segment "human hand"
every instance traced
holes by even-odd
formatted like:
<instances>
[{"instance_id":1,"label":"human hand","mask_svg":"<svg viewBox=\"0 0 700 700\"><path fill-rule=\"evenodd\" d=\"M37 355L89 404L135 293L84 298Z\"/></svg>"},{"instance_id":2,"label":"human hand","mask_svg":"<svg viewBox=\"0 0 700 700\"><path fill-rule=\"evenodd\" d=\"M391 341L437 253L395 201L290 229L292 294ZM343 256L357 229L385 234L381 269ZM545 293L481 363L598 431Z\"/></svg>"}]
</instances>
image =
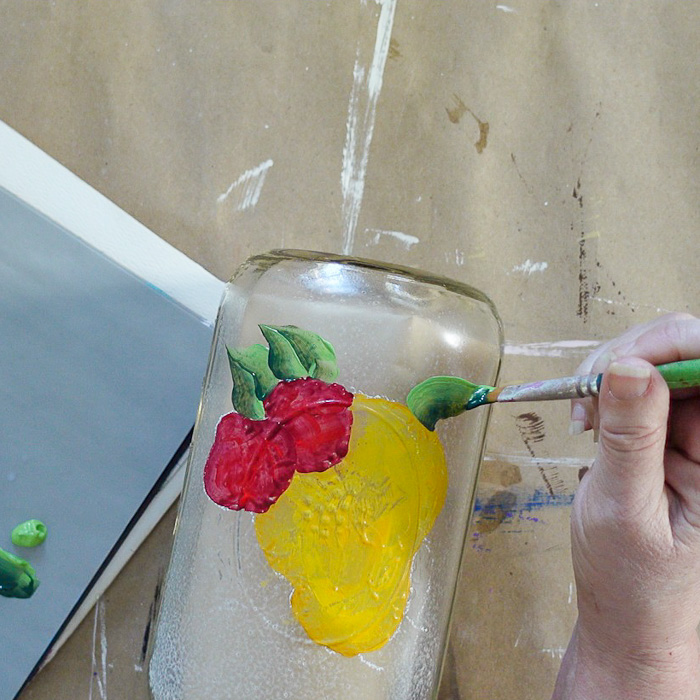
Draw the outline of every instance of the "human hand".
<instances>
[{"instance_id":1,"label":"human hand","mask_svg":"<svg viewBox=\"0 0 700 700\"><path fill-rule=\"evenodd\" d=\"M574 501L571 520L572 554L577 587L579 617L557 681L554 698L572 700L630 699L639 700L700 700L700 647L696 630L700 620L700 389L676 390L669 402L669 389L652 365L700 357L700 320L687 315L668 315L633 329L601 347L580 366L579 373L605 372L599 399L576 400L572 406L572 433L594 428L599 436L597 459L582 479Z\"/></svg>"}]
</instances>

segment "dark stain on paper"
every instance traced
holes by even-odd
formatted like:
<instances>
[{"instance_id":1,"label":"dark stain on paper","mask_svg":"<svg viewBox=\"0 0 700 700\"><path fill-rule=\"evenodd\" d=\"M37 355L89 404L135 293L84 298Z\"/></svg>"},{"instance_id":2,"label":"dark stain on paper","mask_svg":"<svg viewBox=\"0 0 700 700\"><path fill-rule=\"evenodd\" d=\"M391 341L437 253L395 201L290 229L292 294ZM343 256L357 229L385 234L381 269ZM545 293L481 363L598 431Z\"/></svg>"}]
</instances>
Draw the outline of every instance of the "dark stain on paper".
<instances>
[{"instance_id":1,"label":"dark stain on paper","mask_svg":"<svg viewBox=\"0 0 700 700\"><path fill-rule=\"evenodd\" d=\"M580 212L580 220L577 227L576 222L572 219L571 229L578 237L578 294L577 315L586 324L589 316L589 307L591 299L599 293L600 286L596 280L598 264L595 253L591 248L597 238L586 234L584 226L584 218L583 214L584 200L582 190L581 177L579 177L572 191L572 197L577 201Z\"/></svg>"},{"instance_id":2,"label":"dark stain on paper","mask_svg":"<svg viewBox=\"0 0 700 700\"><path fill-rule=\"evenodd\" d=\"M387 56L389 60L396 60L402 57L399 48L399 42L395 38L391 38L389 45L388 54Z\"/></svg>"},{"instance_id":3,"label":"dark stain on paper","mask_svg":"<svg viewBox=\"0 0 700 700\"><path fill-rule=\"evenodd\" d=\"M455 106L451 108L446 108L446 112L451 123L455 124L459 123L461 119L467 111L467 107L461 99L456 95L453 96Z\"/></svg>"},{"instance_id":4,"label":"dark stain on paper","mask_svg":"<svg viewBox=\"0 0 700 700\"><path fill-rule=\"evenodd\" d=\"M459 124L463 116L467 113L476 121L479 129L479 139L473 144L480 155L485 149L487 145L489 132L489 123L481 120L474 113L462 100L456 93L453 97L455 103L453 107L446 108L449 120L454 124Z\"/></svg>"},{"instance_id":5,"label":"dark stain on paper","mask_svg":"<svg viewBox=\"0 0 700 700\"><path fill-rule=\"evenodd\" d=\"M517 174L521 182L529 195L534 196L534 189L532 185L526 180L518 164L515 154L511 152L510 157Z\"/></svg>"},{"instance_id":6,"label":"dark stain on paper","mask_svg":"<svg viewBox=\"0 0 700 700\"><path fill-rule=\"evenodd\" d=\"M597 236L586 231L586 217L584 211L584 199L582 183L583 175L588 159L588 153L593 140L594 131L601 114L601 105L598 103L590 128L588 139L581 155L579 173L575 185L572 190L572 198L577 202L577 213L572 217L571 226L571 232L578 238L578 292L577 315L585 325L589 319L589 309L590 301L598 294L600 287L597 281L597 258L596 254L597 242ZM572 126L569 131L574 131Z\"/></svg>"},{"instance_id":7,"label":"dark stain on paper","mask_svg":"<svg viewBox=\"0 0 700 700\"><path fill-rule=\"evenodd\" d=\"M545 428L543 420L535 411L519 414L516 418L516 425L523 441L528 451L533 458L537 456L536 455L532 445L543 441L545 437Z\"/></svg>"},{"instance_id":8,"label":"dark stain on paper","mask_svg":"<svg viewBox=\"0 0 700 700\"><path fill-rule=\"evenodd\" d=\"M623 307L627 308L631 313L635 313L636 309L635 306L625 294L619 289L617 284L603 264L597 260L596 265L597 270L607 279L607 283L611 287L612 291L609 299L600 300L606 304L606 314L612 316L616 315L616 308ZM600 290L605 282L604 279L599 287Z\"/></svg>"},{"instance_id":9,"label":"dark stain on paper","mask_svg":"<svg viewBox=\"0 0 700 700\"><path fill-rule=\"evenodd\" d=\"M153 598L150 604L147 623L144 632L142 640L141 652L139 662L140 666L144 664L148 654L149 644L159 606L161 594L163 577L160 575L156 584Z\"/></svg>"},{"instance_id":10,"label":"dark stain on paper","mask_svg":"<svg viewBox=\"0 0 700 700\"><path fill-rule=\"evenodd\" d=\"M552 465L545 466L537 461L537 455L534 446L544 440L546 434L544 421L536 412L532 412L522 413L516 417L516 424L522 440L531 457L535 460L539 472L542 478L548 493L553 496L564 491L566 487L560 475L557 467Z\"/></svg>"},{"instance_id":11,"label":"dark stain on paper","mask_svg":"<svg viewBox=\"0 0 700 700\"><path fill-rule=\"evenodd\" d=\"M589 250L596 239L586 234L581 220L578 234L578 296L577 315L586 324L589 317L589 307L591 299L598 294L600 287L596 279L598 265L594 251ZM579 204L579 208L583 209L583 196L580 191L580 178L572 194ZM572 233L577 229L573 220L571 225Z\"/></svg>"},{"instance_id":12,"label":"dark stain on paper","mask_svg":"<svg viewBox=\"0 0 700 700\"><path fill-rule=\"evenodd\" d=\"M487 458L484 462L480 472L480 480L485 483L494 484L507 488L523 481L520 466L504 460Z\"/></svg>"},{"instance_id":13,"label":"dark stain on paper","mask_svg":"<svg viewBox=\"0 0 700 700\"><path fill-rule=\"evenodd\" d=\"M493 494L486 503L482 505L479 513L479 517L475 524L475 528L478 533L483 534L490 533L497 529L506 518L512 518L516 506L517 500L515 493L507 490L502 490Z\"/></svg>"}]
</instances>

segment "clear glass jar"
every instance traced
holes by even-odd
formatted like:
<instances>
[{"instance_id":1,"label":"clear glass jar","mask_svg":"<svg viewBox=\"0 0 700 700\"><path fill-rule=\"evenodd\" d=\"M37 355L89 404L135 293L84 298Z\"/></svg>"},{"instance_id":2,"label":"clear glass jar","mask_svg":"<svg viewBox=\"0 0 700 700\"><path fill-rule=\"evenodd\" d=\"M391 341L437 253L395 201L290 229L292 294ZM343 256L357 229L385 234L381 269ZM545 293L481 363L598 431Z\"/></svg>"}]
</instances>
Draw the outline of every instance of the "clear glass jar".
<instances>
[{"instance_id":1,"label":"clear glass jar","mask_svg":"<svg viewBox=\"0 0 700 700\"><path fill-rule=\"evenodd\" d=\"M172 557L165 582L149 670L152 696L158 700L210 698L397 699L436 698L450 618L490 409L482 408L439 421L434 431L427 430L404 406L411 387L434 375L457 375L481 384L495 384L501 359L502 331L494 306L483 294L463 284L417 271L365 260L299 251L276 251L248 259L227 286L220 309L178 515ZM302 379L286 368L266 399L248 396L264 414L233 421L257 421L245 455L268 454L285 433L284 454L273 466L273 492L267 505L237 489L249 469L204 490L204 472L227 461L221 417L233 413L232 388L248 375L234 374L228 352L262 344L270 367L280 333L309 375L322 378ZM323 394L329 384L353 403L337 409L348 431L345 440L325 424L329 398ZM308 339L320 338L315 348L327 359L328 343L334 350L338 376L308 358ZM300 394L291 403L269 398L305 385L323 393L313 406ZM223 484L238 490L233 509L216 504L209 495ZM310 449L307 440L321 445L323 465L301 467ZM295 340L289 326L311 333Z\"/></svg>"}]
</instances>

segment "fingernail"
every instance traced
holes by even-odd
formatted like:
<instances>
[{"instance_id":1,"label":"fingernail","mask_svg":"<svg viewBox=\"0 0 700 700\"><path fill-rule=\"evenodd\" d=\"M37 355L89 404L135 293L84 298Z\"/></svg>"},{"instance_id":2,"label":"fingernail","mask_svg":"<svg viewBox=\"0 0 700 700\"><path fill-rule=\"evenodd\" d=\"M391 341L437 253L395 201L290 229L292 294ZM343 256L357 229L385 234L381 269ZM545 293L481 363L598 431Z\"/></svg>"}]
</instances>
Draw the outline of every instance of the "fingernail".
<instances>
[{"instance_id":1,"label":"fingernail","mask_svg":"<svg viewBox=\"0 0 700 700\"><path fill-rule=\"evenodd\" d=\"M611 393L615 398L625 401L641 397L647 390L651 380L651 370L648 364L634 358L630 358L620 361L611 362L606 373L608 377L608 386Z\"/></svg>"},{"instance_id":2,"label":"fingernail","mask_svg":"<svg viewBox=\"0 0 700 700\"><path fill-rule=\"evenodd\" d=\"M571 436L579 435L585 432L586 418L586 414L584 406L579 403L575 403L572 408L571 413L571 418L568 431Z\"/></svg>"}]
</instances>

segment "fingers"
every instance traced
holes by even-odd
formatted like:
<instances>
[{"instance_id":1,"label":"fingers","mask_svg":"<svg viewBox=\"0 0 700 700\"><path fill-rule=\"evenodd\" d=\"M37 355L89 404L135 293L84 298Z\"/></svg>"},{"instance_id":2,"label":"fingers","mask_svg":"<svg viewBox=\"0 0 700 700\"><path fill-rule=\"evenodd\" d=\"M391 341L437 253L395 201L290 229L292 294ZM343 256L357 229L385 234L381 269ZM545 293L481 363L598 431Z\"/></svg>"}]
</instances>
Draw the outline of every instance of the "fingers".
<instances>
[{"instance_id":1,"label":"fingers","mask_svg":"<svg viewBox=\"0 0 700 700\"><path fill-rule=\"evenodd\" d=\"M591 476L599 482L603 493L608 493L619 505L642 508L647 504L656 504L664 486L664 456L669 406L669 393L667 385L657 371L646 361L635 358L627 358L611 363L604 375L598 406L600 431L599 436L599 453Z\"/></svg>"},{"instance_id":2,"label":"fingers","mask_svg":"<svg viewBox=\"0 0 700 700\"><path fill-rule=\"evenodd\" d=\"M666 482L674 492L683 518L676 521L689 525L690 529L678 527L675 534L682 539L687 539L688 534L695 538L700 527L700 429L700 401L695 399L672 401L665 464L665 472Z\"/></svg>"},{"instance_id":3,"label":"fingers","mask_svg":"<svg viewBox=\"0 0 700 700\"><path fill-rule=\"evenodd\" d=\"M626 345L614 347L617 356L628 355L642 357L655 365L700 357L700 320L686 314L675 314L661 317L657 323L640 334Z\"/></svg>"},{"instance_id":4,"label":"fingers","mask_svg":"<svg viewBox=\"0 0 700 700\"><path fill-rule=\"evenodd\" d=\"M700 358L700 320L688 314L682 313L664 315L647 323L633 327L618 337L602 345L579 366L576 374L601 373L616 359L629 356L640 357L655 365L686 359ZM581 400L572 400L570 433L574 435L595 427L596 419L595 403L589 399Z\"/></svg>"},{"instance_id":5,"label":"fingers","mask_svg":"<svg viewBox=\"0 0 700 700\"><path fill-rule=\"evenodd\" d=\"M674 313L661 316L647 323L634 326L616 338L600 346L582 362L576 374L585 374L595 371L603 371L608 364L617 357L630 356L642 357L653 364L658 364L685 359L700 357L700 320L689 314L681 313ZM603 369L598 369L602 363Z\"/></svg>"},{"instance_id":6,"label":"fingers","mask_svg":"<svg viewBox=\"0 0 700 700\"><path fill-rule=\"evenodd\" d=\"M688 459L700 465L700 401L694 399L674 401L671 410L671 419L669 426L668 446L678 451Z\"/></svg>"},{"instance_id":7,"label":"fingers","mask_svg":"<svg viewBox=\"0 0 700 700\"><path fill-rule=\"evenodd\" d=\"M700 466L688 459L681 453L671 449L666 455L666 481L675 494L678 504L682 510L683 520L695 530L700 529ZM677 535L681 536L681 531L677 530Z\"/></svg>"}]
</instances>

